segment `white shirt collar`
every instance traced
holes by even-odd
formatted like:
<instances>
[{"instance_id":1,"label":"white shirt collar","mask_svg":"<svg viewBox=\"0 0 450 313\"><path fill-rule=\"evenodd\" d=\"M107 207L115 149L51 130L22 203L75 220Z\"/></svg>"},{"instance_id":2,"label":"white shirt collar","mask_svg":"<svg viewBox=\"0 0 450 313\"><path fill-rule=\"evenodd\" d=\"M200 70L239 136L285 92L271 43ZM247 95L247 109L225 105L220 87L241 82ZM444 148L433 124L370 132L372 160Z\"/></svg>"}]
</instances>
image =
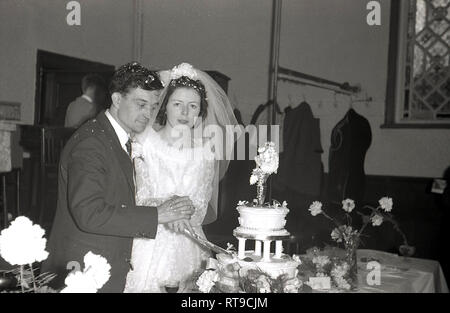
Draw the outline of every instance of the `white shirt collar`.
<instances>
[{"instance_id":1,"label":"white shirt collar","mask_svg":"<svg viewBox=\"0 0 450 313\"><path fill-rule=\"evenodd\" d=\"M110 113L108 109L107 111L106 109L105 114L111 123L119 139L119 141L122 147L126 152L127 150L125 145L128 140L129 140L130 136L128 134Z\"/></svg>"},{"instance_id":2,"label":"white shirt collar","mask_svg":"<svg viewBox=\"0 0 450 313\"><path fill-rule=\"evenodd\" d=\"M87 100L88 102L93 103L93 102L92 98L87 95L83 94L81 97Z\"/></svg>"}]
</instances>

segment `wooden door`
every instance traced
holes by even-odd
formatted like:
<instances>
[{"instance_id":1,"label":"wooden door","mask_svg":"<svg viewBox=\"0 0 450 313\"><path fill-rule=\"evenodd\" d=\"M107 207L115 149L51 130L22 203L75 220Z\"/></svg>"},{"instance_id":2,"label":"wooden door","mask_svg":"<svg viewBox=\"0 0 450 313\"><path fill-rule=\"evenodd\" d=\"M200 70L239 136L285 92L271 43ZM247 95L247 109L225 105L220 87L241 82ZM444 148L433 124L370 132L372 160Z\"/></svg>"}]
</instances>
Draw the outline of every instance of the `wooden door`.
<instances>
[{"instance_id":1,"label":"wooden door","mask_svg":"<svg viewBox=\"0 0 450 313\"><path fill-rule=\"evenodd\" d=\"M44 51L38 51L37 62L37 81L35 111L35 125L48 126L63 126L66 112L69 103L82 95L81 84L81 80L83 76L89 73L95 73L101 75L107 84L114 72L114 66L66 56ZM99 104L101 108L105 108L109 106L111 100L109 96L106 96L104 103Z\"/></svg>"}]
</instances>

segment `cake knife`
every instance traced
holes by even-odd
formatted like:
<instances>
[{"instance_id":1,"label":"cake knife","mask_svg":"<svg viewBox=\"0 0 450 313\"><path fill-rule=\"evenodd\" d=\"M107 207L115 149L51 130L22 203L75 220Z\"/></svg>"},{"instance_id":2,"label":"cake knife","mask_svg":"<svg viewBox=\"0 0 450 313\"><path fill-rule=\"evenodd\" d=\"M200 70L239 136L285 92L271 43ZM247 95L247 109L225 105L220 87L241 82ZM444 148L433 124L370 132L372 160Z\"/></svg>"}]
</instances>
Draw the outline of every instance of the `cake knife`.
<instances>
[{"instance_id":1,"label":"cake knife","mask_svg":"<svg viewBox=\"0 0 450 313\"><path fill-rule=\"evenodd\" d=\"M232 251L230 251L226 250L219 246L205 239L201 238L196 234L191 232L187 229L185 227L184 232L184 233L195 241L202 246L213 251L217 253L223 253L227 254L232 255Z\"/></svg>"}]
</instances>

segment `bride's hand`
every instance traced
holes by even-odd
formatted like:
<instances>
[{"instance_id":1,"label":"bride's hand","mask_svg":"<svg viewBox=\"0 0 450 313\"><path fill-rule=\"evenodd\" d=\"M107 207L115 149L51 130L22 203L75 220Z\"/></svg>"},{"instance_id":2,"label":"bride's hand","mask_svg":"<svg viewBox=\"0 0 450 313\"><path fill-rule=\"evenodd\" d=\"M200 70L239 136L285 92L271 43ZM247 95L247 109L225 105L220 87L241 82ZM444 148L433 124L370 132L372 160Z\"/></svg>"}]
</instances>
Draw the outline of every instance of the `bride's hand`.
<instances>
[{"instance_id":1,"label":"bride's hand","mask_svg":"<svg viewBox=\"0 0 450 313\"><path fill-rule=\"evenodd\" d=\"M185 219L189 219L194 212L194 207L192 201L187 197L178 197L176 196L163 203L157 207L158 213L158 223L163 224L176 221L177 220Z\"/></svg>"},{"instance_id":2,"label":"bride's hand","mask_svg":"<svg viewBox=\"0 0 450 313\"><path fill-rule=\"evenodd\" d=\"M173 222L171 222L167 224L170 230L181 233L183 233L185 229L186 229L192 233L193 235L194 233L189 221L185 219L181 220L180 220Z\"/></svg>"}]
</instances>

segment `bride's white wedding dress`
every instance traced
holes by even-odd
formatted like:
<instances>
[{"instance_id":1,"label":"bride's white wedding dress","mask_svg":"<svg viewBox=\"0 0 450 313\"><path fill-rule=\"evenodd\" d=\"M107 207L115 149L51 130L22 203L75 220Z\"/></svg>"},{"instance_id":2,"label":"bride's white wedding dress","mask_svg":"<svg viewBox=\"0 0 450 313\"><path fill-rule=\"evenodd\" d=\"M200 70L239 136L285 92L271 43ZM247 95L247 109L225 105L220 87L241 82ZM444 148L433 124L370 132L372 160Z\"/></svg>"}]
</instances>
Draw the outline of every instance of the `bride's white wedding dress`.
<instances>
[{"instance_id":1,"label":"bride's white wedding dress","mask_svg":"<svg viewBox=\"0 0 450 313\"><path fill-rule=\"evenodd\" d=\"M196 140L193 148L179 149L171 146L161 138L159 133L151 129L145 137L144 143L133 145L133 156L140 156L135 158L137 194L136 199L138 205L157 206L174 195L183 196L189 196L195 207L195 212L192 216L190 221L196 234L205 239L205 236L201 226L212 194L212 182L214 178L214 165L213 154L208 146ZM158 225L157 233L155 239L143 239L135 238L133 242L131 261L132 269L128 273L124 292L165 292L164 286L173 286L183 282L191 277L209 257L209 252L205 250L195 242L183 234L174 232L163 225Z\"/></svg>"}]
</instances>

